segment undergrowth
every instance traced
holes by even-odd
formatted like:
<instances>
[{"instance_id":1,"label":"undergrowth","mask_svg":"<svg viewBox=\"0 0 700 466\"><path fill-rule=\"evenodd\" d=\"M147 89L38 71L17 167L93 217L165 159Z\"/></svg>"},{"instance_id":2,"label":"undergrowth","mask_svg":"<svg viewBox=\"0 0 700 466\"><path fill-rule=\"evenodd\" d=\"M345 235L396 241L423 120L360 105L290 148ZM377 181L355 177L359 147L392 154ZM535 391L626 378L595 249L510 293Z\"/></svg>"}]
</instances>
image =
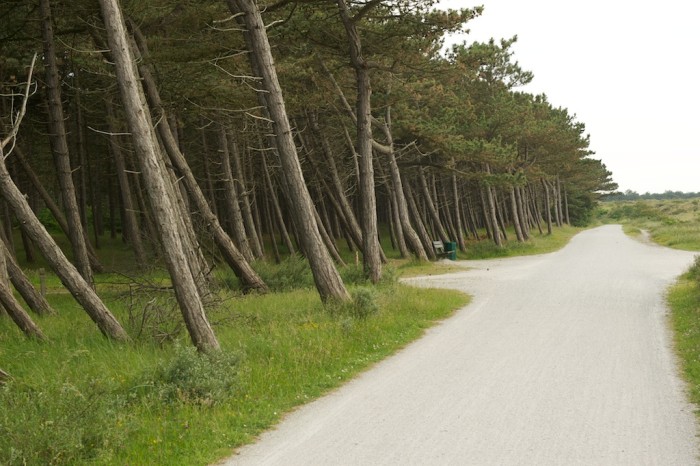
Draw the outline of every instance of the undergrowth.
<instances>
[{"instance_id":1,"label":"undergrowth","mask_svg":"<svg viewBox=\"0 0 700 466\"><path fill-rule=\"evenodd\" d=\"M47 297L60 314L36 319L51 341L44 343L26 340L9 320L0 318L0 366L12 376L0 391L0 465L158 464L181 465L211 464L271 426L285 412L328 391L418 337L424 329L466 303L467 297L457 292L408 288L395 282L395 278L374 287L364 283L350 286L351 303L322 305L315 290L303 287L304 278L288 291L257 295L232 295L207 311L223 348L221 354L203 355L196 352L183 334L171 340L157 341L144 337L129 344L116 344L104 339L84 313L65 293L50 293ZM104 300L123 322L129 312L121 294L115 292Z\"/></svg>"}]
</instances>

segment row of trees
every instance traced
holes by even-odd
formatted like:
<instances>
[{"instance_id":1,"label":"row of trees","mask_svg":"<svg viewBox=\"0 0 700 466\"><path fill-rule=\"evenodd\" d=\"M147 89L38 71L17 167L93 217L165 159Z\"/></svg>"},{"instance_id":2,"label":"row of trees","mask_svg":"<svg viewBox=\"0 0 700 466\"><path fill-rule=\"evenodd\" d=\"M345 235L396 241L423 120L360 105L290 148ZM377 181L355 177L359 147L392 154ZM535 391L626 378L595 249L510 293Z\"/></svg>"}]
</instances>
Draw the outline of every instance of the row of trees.
<instances>
[{"instance_id":1,"label":"row of trees","mask_svg":"<svg viewBox=\"0 0 700 466\"><path fill-rule=\"evenodd\" d=\"M119 341L129 336L93 290L93 273L103 269L95 250L105 229L121 234L131 247L137 264L148 264L156 250L170 273L177 300L193 343L204 352L219 346L201 301L211 285L207 275L212 258L228 264L245 290L267 291L267 286L250 265L252 261L298 253L307 257L322 301L350 299L336 266L343 262L336 243L340 240L361 254L367 278L379 282L386 257L380 243L379 225L387 225L392 246L402 257L435 258L431 240L455 241L463 251L467 240L527 241L533 229L550 232L556 224L584 222L600 192L616 189L603 163L591 157L584 126L565 109L553 107L546 98L515 90L533 78L511 58L515 39L458 45L444 53L441 39L481 13L481 9L435 10L433 1L401 0L159 1L145 2L39 0L5 2L0 40L0 67L2 131L0 190L6 206L3 217L6 268L15 287L34 297L13 257L12 225L20 225L26 252L36 247L105 335ZM41 332L21 306L9 303L9 286L0 284L1 304L27 334L41 339ZM67 259L36 216L45 208L70 240L72 262ZM48 312L48 306L28 303L34 310ZM32 66L32 55L41 49L41 60Z\"/></svg>"},{"instance_id":2,"label":"row of trees","mask_svg":"<svg viewBox=\"0 0 700 466\"><path fill-rule=\"evenodd\" d=\"M607 201L636 200L647 200L651 199L658 200L681 199L691 199L700 197L700 192L685 192L668 190L661 193L653 193L647 192L643 194L639 194L638 192L631 190L627 190L623 192L617 192L604 195L600 200Z\"/></svg>"}]
</instances>

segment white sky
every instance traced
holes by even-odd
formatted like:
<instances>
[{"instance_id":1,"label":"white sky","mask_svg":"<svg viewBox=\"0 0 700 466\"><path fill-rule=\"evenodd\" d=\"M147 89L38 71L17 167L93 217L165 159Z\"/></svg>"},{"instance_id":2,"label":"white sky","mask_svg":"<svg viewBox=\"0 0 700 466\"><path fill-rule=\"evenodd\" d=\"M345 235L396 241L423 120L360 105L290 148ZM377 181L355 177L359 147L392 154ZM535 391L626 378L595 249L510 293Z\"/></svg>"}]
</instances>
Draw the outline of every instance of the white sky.
<instances>
[{"instance_id":1,"label":"white sky","mask_svg":"<svg viewBox=\"0 0 700 466\"><path fill-rule=\"evenodd\" d=\"M519 36L513 48L515 60L525 69L534 72L534 81L522 90L535 94L545 93L553 106L566 108L584 124L591 137L591 148L612 173L621 190L631 189L640 193L671 191L700 192L700 132L698 127L700 107L700 26L700 3L692 0L668 0L660 3L647 0L593 0L583 1L541 0L441 0L441 6L454 8L484 5L484 14L466 25L472 32L463 38L470 42Z\"/></svg>"}]
</instances>

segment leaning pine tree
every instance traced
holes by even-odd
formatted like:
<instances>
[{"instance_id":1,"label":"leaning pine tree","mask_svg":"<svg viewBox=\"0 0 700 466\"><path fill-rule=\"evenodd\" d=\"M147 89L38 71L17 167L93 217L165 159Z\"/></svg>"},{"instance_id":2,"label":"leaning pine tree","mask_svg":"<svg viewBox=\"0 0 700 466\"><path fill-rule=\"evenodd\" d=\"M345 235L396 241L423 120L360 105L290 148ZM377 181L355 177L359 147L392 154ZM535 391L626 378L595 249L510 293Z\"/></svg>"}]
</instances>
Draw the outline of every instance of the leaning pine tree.
<instances>
[{"instance_id":1,"label":"leaning pine tree","mask_svg":"<svg viewBox=\"0 0 700 466\"><path fill-rule=\"evenodd\" d=\"M146 104L131 51L123 15L117 0L100 0L101 9L115 68L118 85L150 203L154 218L163 247L166 264L172 280L177 301L193 344L201 351L206 352L220 349L219 343L207 319L197 285L188 265L177 217L179 213L172 188L166 174L162 172L160 161L162 157L148 107Z\"/></svg>"},{"instance_id":2,"label":"leaning pine tree","mask_svg":"<svg viewBox=\"0 0 700 466\"><path fill-rule=\"evenodd\" d=\"M245 39L250 52L250 59L253 71L262 78L262 82L265 92L257 93L267 110L272 121L275 144L281 163L285 190L289 197L293 220L309 262L318 292L323 301L332 300L348 301L350 297L326 247L321 236L314 211L314 207L304 179L283 97L282 91L277 75L268 38L259 8L254 0L226 0L230 10L237 17L245 29Z\"/></svg>"}]
</instances>

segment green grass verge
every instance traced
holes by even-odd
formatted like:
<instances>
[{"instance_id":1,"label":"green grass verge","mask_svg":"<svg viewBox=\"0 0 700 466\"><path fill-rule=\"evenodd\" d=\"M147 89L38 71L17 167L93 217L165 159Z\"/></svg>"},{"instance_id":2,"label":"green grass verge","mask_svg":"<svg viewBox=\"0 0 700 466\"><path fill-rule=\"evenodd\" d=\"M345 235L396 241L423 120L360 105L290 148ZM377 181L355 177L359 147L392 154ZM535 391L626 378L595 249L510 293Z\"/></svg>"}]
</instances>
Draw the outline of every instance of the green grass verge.
<instances>
[{"instance_id":1,"label":"green grass verge","mask_svg":"<svg viewBox=\"0 0 700 466\"><path fill-rule=\"evenodd\" d=\"M467 244L467 249L466 254L460 253L457 258L474 259L482 259L542 254L555 251L564 247L573 236L584 229L566 225L560 228L555 227L551 235L541 234L535 231L531 231L531 237L528 241L521 243L515 241L515 235L512 231L508 233L511 240L501 247L496 246L492 241L487 241L471 242Z\"/></svg>"},{"instance_id":2,"label":"green grass verge","mask_svg":"<svg viewBox=\"0 0 700 466\"><path fill-rule=\"evenodd\" d=\"M175 311L166 299L140 301L129 294L109 293L108 304L128 326L132 336L139 332L143 337L128 345L113 344L102 338L94 326L67 294L55 292L48 296L61 315L36 319L51 341L44 343L26 341L10 321L0 317L0 366L13 377L0 391L0 464L150 464L185 465L208 464L230 453L279 420L283 413L330 390L420 336L423 330L468 302L466 295L444 290L417 289L398 284L385 284L376 288L352 287L356 302L348 306L323 307L315 291L307 289L224 299L209 314L224 349L223 357L212 361L192 353L182 334L173 341L154 339L158 332L176 334L168 314ZM147 323L142 323L138 307L149 303Z\"/></svg>"},{"instance_id":3,"label":"green grass verge","mask_svg":"<svg viewBox=\"0 0 700 466\"><path fill-rule=\"evenodd\" d=\"M671 312L672 325L674 333L675 349L680 358L683 373L689 387L690 399L696 406L700 406L700 281L686 274L669 290L668 301ZM700 412L696 410L696 415L700 416Z\"/></svg>"}]
</instances>

